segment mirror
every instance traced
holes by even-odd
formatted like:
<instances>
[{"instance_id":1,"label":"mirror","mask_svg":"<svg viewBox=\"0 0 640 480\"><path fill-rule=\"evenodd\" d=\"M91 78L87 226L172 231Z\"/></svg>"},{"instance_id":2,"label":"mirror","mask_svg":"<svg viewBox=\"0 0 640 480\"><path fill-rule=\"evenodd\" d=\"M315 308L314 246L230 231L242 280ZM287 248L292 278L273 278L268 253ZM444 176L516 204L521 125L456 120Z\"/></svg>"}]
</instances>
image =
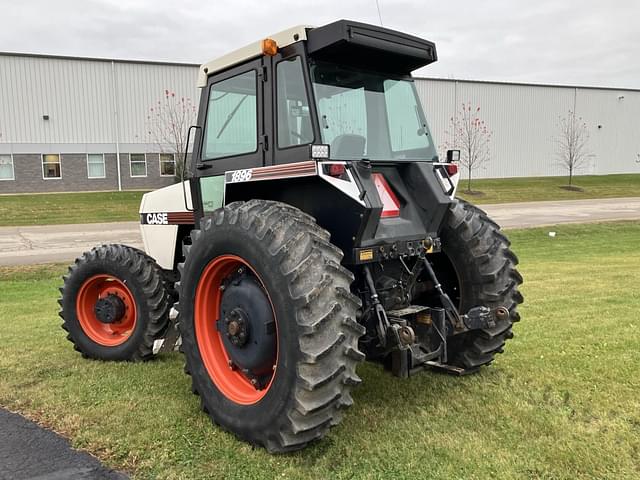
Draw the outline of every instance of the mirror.
<instances>
[{"instance_id":1,"label":"mirror","mask_svg":"<svg viewBox=\"0 0 640 480\"><path fill-rule=\"evenodd\" d=\"M460 159L460 150L447 150L447 163L458 162Z\"/></svg>"}]
</instances>

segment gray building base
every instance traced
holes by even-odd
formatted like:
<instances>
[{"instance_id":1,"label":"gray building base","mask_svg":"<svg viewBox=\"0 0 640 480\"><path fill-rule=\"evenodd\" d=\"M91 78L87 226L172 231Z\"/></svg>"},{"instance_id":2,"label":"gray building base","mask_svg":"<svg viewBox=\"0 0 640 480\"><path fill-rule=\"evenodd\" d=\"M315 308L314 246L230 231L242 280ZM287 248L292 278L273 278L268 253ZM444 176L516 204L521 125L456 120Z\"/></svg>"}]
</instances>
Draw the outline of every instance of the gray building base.
<instances>
[{"instance_id":1,"label":"gray building base","mask_svg":"<svg viewBox=\"0 0 640 480\"><path fill-rule=\"evenodd\" d=\"M60 153L61 165L61 178L43 178L42 159L42 154L14 153L13 158L14 179L0 181L0 194L19 193L105 191L118 190L118 174L116 160L116 154L110 153L104 154L105 166L105 178L88 178L87 154L75 153ZM152 190L175 183L175 178L171 176L160 176L159 154L146 154L147 172L146 176L134 177L130 174L129 153L120 153L120 173L122 190Z\"/></svg>"}]
</instances>

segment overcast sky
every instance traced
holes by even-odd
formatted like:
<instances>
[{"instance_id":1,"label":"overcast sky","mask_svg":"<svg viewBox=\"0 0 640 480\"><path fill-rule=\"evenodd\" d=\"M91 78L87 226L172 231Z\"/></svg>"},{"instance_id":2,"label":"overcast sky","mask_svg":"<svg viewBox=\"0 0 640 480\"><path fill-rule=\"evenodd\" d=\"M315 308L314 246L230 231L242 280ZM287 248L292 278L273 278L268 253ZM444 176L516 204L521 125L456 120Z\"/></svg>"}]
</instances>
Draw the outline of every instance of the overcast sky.
<instances>
[{"instance_id":1,"label":"overcast sky","mask_svg":"<svg viewBox=\"0 0 640 480\"><path fill-rule=\"evenodd\" d=\"M599 0L457 0L379 0L382 21L385 26L430 39L436 43L439 59L437 63L418 71L418 75L456 78L612 86L640 88L640 2L636 0L603 1ZM380 24L375 0L300 0L296 1L274 0L181 1L153 0L0 0L1 23L0 34L0 51L202 63L243 45L297 24L321 25L342 18Z\"/></svg>"}]
</instances>

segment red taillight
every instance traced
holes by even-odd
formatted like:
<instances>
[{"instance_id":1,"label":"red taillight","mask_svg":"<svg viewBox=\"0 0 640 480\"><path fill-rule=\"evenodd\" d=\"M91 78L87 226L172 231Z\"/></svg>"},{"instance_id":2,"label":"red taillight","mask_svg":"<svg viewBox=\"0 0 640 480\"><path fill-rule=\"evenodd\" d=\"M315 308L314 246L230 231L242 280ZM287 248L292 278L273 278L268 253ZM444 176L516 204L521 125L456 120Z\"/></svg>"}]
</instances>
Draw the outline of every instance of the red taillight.
<instances>
[{"instance_id":1,"label":"red taillight","mask_svg":"<svg viewBox=\"0 0 640 480\"><path fill-rule=\"evenodd\" d=\"M383 205L383 208L381 216L382 218L395 217L399 216L400 212L400 204L395 194L382 174L378 173L373 173L372 176L381 201Z\"/></svg>"},{"instance_id":2,"label":"red taillight","mask_svg":"<svg viewBox=\"0 0 640 480\"><path fill-rule=\"evenodd\" d=\"M343 164L330 164L329 166L329 170L328 174L333 177L341 177L345 172L345 165Z\"/></svg>"},{"instance_id":3,"label":"red taillight","mask_svg":"<svg viewBox=\"0 0 640 480\"><path fill-rule=\"evenodd\" d=\"M446 164L445 168L447 172L450 177L458 173L458 165L453 163L450 163Z\"/></svg>"}]
</instances>

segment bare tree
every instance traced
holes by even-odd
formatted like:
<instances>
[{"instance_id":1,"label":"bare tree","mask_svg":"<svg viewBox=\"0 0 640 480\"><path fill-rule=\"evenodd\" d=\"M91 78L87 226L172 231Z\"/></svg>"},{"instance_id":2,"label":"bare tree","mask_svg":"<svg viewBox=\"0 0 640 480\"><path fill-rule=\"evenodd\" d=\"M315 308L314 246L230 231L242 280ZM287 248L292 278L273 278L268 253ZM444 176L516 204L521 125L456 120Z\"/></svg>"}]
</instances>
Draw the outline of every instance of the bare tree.
<instances>
[{"instance_id":1,"label":"bare tree","mask_svg":"<svg viewBox=\"0 0 640 480\"><path fill-rule=\"evenodd\" d=\"M156 145L160 153L168 153L173 154L175 161L175 170L174 174L177 182L181 179L184 166L183 158L186 147L186 141L189 126L195 123L196 115L196 107L190 98L176 96L175 92L165 88L163 98L150 108L147 117L147 131L151 143Z\"/></svg>"},{"instance_id":2,"label":"bare tree","mask_svg":"<svg viewBox=\"0 0 640 480\"><path fill-rule=\"evenodd\" d=\"M486 163L490 161L490 145L492 134L486 123L480 116L480 106L473 108L470 101L469 103L462 103L461 109L456 116L450 118L449 130L445 132L450 139L443 146L447 149L455 149L460 150L460 164L466 169L468 178L467 191L471 193L472 179L473 172L481 167Z\"/></svg>"},{"instance_id":3,"label":"bare tree","mask_svg":"<svg viewBox=\"0 0 640 480\"><path fill-rule=\"evenodd\" d=\"M585 166L586 162L591 155L588 149L589 133L588 128L582 117L576 116L575 111L569 110L566 117L559 117L558 122L559 133L555 140L560 165L569 173L569 185L571 186L575 172L579 170Z\"/></svg>"}]
</instances>

